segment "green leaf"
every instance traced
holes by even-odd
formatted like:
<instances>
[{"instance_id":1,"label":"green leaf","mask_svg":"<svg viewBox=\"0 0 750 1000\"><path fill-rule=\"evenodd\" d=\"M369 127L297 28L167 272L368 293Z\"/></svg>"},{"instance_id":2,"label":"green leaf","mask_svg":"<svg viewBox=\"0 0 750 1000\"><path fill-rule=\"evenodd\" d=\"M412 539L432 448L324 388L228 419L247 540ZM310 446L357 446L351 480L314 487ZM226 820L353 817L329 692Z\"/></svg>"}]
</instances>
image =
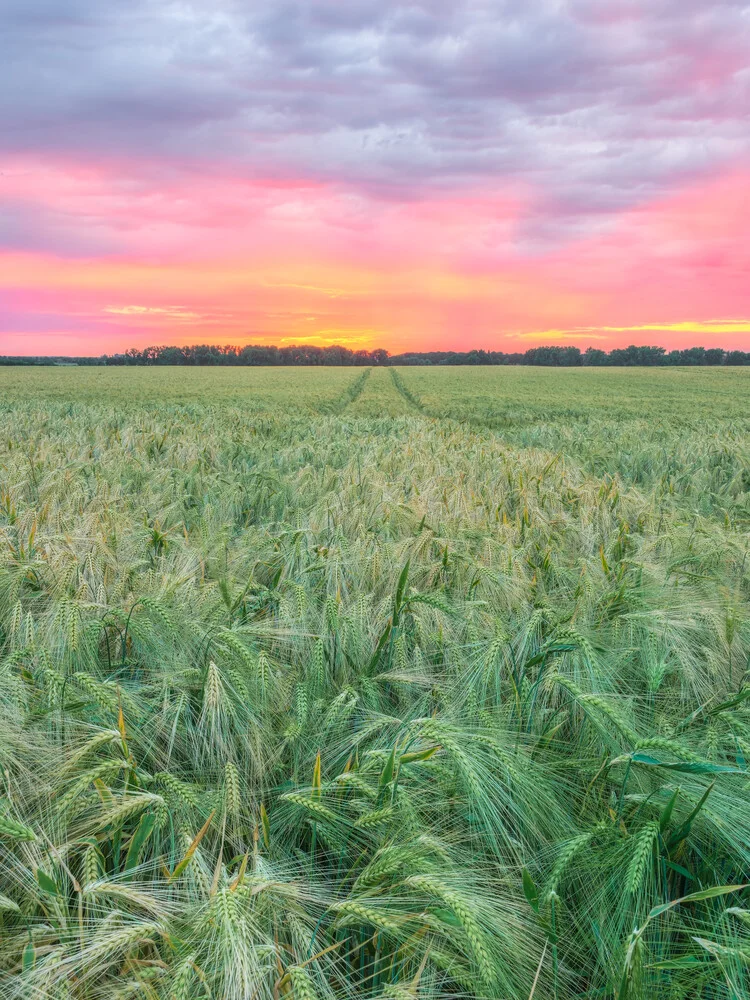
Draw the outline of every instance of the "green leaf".
<instances>
[{"instance_id":1,"label":"green leaf","mask_svg":"<svg viewBox=\"0 0 750 1000\"><path fill-rule=\"evenodd\" d=\"M745 965L750 964L750 951L743 949L722 945L717 942L698 937L692 939L711 955L717 958L737 959L741 963Z\"/></svg>"},{"instance_id":2,"label":"green leaf","mask_svg":"<svg viewBox=\"0 0 750 1000\"><path fill-rule=\"evenodd\" d=\"M664 832L670 822L676 801L680 792L680 787L678 786L675 790L666 806L664 807L659 820L660 832Z\"/></svg>"},{"instance_id":3,"label":"green leaf","mask_svg":"<svg viewBox=\"0 0 750 1000\"><path fill-rule=\"evenodd\" d=\"M36 874L37 882L43 890L58 897L61 893L54 879L47 874L41 869L37 867Z\"/></svg>"},{"instance_id":4,"label":"green leaf","mask_svg":"<svg viewBox=\"0 0 750 1000\"><path fill-rule=\"evenodd\" d=\"M315 762L312 781L312 798L316 800L320 800L322 787L321 776L321 756L319 751L318 751Z\"/></svg>"},{"instance_id":5,"label":"green leaf","mask_svg":"<svg viewBox=\"0 0 750 1000\"><path fill-rule=\"evenodd\" d=\"M693 822L702 808L714 786L713 782L706 790L697 804L691 812L685 821L668 840L666 845L668 852L672 850L688 836L691 830Z\"/></svg>"},{"instance_id":6,"label":"green leaf","mask_svg":"<svg viewBox=\"0 0 750 1000\"><path fill-rule=\"evenodd\" d=\"M708 762L679 761L665 762L641 752L635 752L629 756L632 762L638 764L657 767L692 774L716 774L720 773L743 774L747 775L747 772L739 768L723 765L719 765Z\"/></svg>"},{"instance_id":7,"label":"green leaf","mask_svg":"<svg viewBox=\"0 0 750 1000\"><path fill-rule=\"evenodd\" d=\"M35 947L32 941L29 941L23 949L22 958L22 968L24 972L29 972L35 965L36 954Z\"/></svg>"},{"instance_id":8,"label":"green leaf","mask_svg":"<svg viewBox=\"0 0 750 1000\"><path fill-rule=\"evenodd\" d=\"M124 870L127 873L137 866L139 858L145 844L152 832L155 824L155 816L152 812L147 812L142 815L138 826L131 839L125 863Z\"/></svg>"},{"instance_id":9,"label":"green leaf","mask_svg":"<svg viewBox=\"0 0 750 1000\"><path fill-rule=\"evenodd\" d=\"M530 668L542 662L549 656L561 653L574 651L578 649L577 643L563 642L551 642L539 653L524 662L523 671L527 671Z\"/></svg>"},{"instance_id":10,"label":"green leaf","mask_svg":"<svg viewBox=\"0 0 750 1000\"><path fill-rule=\"evenodd\" d=\"M399 757L402 764L408 763L425 761L431 758L435 753L441 749L441 745L436 745L425 750L412 752L403 754Z\"/></svg>"},{"instance_id":11,"label":"green leaf","mask_svg":"<svg viewBox=\"0 0 750 1000\"><path fill-rule=\"evenodd\" d=\"M396 747L395 743L391 752L381 773L379 780L379 788L383 789L393 780L395 763Z\"/></svg>"},{"instance_id":12,"label":"green leaf","mask_svg":"<svg viewBox=\"0 0 750 1000\"><path fill-rule=\"evenodd\" d=\"M750 698L750 686L744 688L733 698L727 701L721 703L713 707L707 714L708 718L714 716L730 708L734 707Z\"/></svg>"},{"instance_id":13,"label":"green leaf","mask_svg":"<svg viewBox=\"0 0 750 1000\"><path fill-rule=\"evenodd\" d=\"M684 867L676 863L666 859L665 863L669 868L677 872L689 880L694 881L695 877Z\"/></svg>"},{"instance_id":14,"label":"green leaf","mask_svg":"<svg viewBox=\"0 0 750 1000\"><path fill-rule=\"evenodd\" d=\"M658 916L672 908L678 905L690 902L695 902L718 897L742 890L747 887L747 883L730 885L716 886L704 889L653 908L648 915L648 921Z\"/></svg>"},{"instance_id":15,"label":"green leaf","mask_svg":"<svg viewBox=\"0 0 750 1000\"><path fill-rule=\"evenodd\" d=\"M648 968L661 970L680 969L705 966L711 964L695 955L688 955L678 958L654 963L649 965Z\"/></svg>"},{"instance_id":16,"label":"green leaf","mask_svg":"<svg viewBox=\"0 0 750 1000\"><path fill-rule=\"evenodd\" d=\"M617 1000L626 1000L629 992L629 985L630 971L626 966L623 971L619 987L616 996Z\"/></svg>"},{"instance_id":17,"label":"green leaf","mask_svg":"<svg viewBox=\"0 0 750 1000\"><path fill-rule=\"evenodd\" d=\"M393 620L395 625L398 621L399 615L403 601L403 597L406 589L409 574L410 560L407 560L402 570L398 581L394 603L394 607Z\"/></svg>"},{"instance_id":18,"label":"green leaf","mask_svg":"<svg viewBox=\"0 0 750 1000\"><path fill-rule=\"evenodd\" d=\"M703 900L721 896L747 888L747 883L741 884L718 886L712 887L692 893L682 898L676 902L690 902Z\"/></svg>"},{"instance_id":19,"label":"green leaf","mask_svg":"<svg viewBox=\"0 0 750 1000\"><path fill-rule=\"evenodd\" d=\"M535 913L539 913L539 901L538 890L528 870L524 866L522 874L524 895L527 901Z\"/></svg>"},{"instance_id":20,"label":"green leaf","mask_svg":"<svg viewBox=\"0 0 750 1000\"><path fill-rule=\"evenodd\" d=\"M270 846L270 825L268 815L265 806L261 802L260 809L261 822L264 844L267 850Z\"/></svg>"},{"instance_id":21,"label":"green leaf","mask_svg":"<svg viewBox=\"0 0 750 1000\"><path fill-rule=\"evenodd\" d=\"M374 653L368 665L367 672L366 670L367 675L371 675L377 665L381 654L391 634L393 624L390 620L381 635Z\"/></svg>"},{"instance_id":22,"label":"green leaf","mask_svg":"<svg viewBox=\"0 0 750 1000\"><path fill-rule=\"evenodd\" d=\"M454 912L444 907L436 907L433 911L438 918L443 922L453 927L461 928L462 926L461 922Z\"/></svg>"}]
</instances>

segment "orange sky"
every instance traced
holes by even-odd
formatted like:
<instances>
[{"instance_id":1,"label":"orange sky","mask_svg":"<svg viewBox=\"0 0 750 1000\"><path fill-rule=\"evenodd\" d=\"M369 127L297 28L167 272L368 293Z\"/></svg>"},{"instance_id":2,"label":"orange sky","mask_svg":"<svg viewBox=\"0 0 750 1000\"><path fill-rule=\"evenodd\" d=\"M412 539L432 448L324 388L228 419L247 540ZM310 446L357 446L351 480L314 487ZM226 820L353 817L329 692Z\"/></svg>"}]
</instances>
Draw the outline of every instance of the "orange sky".
<instances>
[{"instance_id":1,"label":"orange sky","mask_svg":"<svg viewBox=\"0 0 750 1000\"><path fill-rule=\"evenodd\" d=\"M554 342L611 347L631 343L658 343L670 347L701 343L729 347L750 345L750 199L750 172L738 168L624 212L598 232L567 241L539 254L517 252L513 235L522 227L534 194L521 188L445 195L404 202L376 202L320 184L279 185L222 177L194 178L168 189L123 191L115 168L82 171L23 162L6 169L6 181L21 197L33 194L52 209L86 217L92 236L118 234L118 251L70 256L47 252L13 251L0 253L0 291L11 319L2 334L3 353L105 353L156 343L338 343L353 347L383 346L390 350L484 347L511 350Z\"/></svg>"},{"instance_id":2,"label":"orange sky","mask_svg":"<svg viewBox=\"0 0 750 1000\"><path fill-rule=\"evenodd\" d=\"M189 11L157 10L141 0L122 8L110 0L76 0L77 18L30 19L27 8L13 0L1 51L16 89L0 139L0 354L97 354L153 344L340 343L354 348L522 350L546 342L615 348L629 343L750 348L750 143L750 61L736 5L696 0L678 17L667 3L618 2L603 10L585 0L562 4L470 1L458 10L434 0L417 5L361 0L345 11L330 0L313 0L303 11L280 0L279 11L241 21L231 3L196 1ZM34 76L28 67L44 56L47 73Z\"/></svg>"}]
</instances>

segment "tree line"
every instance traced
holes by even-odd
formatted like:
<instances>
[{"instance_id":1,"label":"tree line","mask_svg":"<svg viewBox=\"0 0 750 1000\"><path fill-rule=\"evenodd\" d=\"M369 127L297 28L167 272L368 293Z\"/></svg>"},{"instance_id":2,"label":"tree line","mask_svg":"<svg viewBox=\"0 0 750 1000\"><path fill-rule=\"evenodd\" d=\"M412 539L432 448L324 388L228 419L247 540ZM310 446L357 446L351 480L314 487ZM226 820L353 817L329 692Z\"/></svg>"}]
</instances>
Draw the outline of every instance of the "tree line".
<instances>
[{"instance_id":1,"label":"tree line","mask_svg":"<svg viewBox=\"0 0 750 1000\"><path fill-rule=\"evenodd\" d=\"M667 351L664 347L632 345L626 348L619 348L608 351L590 347L582 352L578 347L562 346L544 346L531 348L524 352L510 353L498 351L472 350L468 352L411 352L389 358L388 363L403 365L523 365L565 367L588 366L673 366L696 365L750 365L750 353L737 350L727 351L720 348L693 347L688 349Z\"/></svg>"},{"instance_id":2,"label":"tree line","mask_svg":"<svg viewBox=\"0 0 750 1000\"><path fill-rule=\"evenodd\" d=\"M668 351L662 347L633 345L608 351L591 347L582 352L579 348L568 346L542 346L515 353L477 349L464 352L452 351L410 352L394 355L381 348L370 350L353 350L337 345L321 347L311 345L263 346L204 345L182 346L152 346L139 350L133 347L123 353L93 357L37 356L0 357L0 365L166 366L284 366L316 365L347 366L407 365L528 365L566 367L587 366L621 366L750 365L750 352L700 347Z\"/></svg>"}]
</instances>

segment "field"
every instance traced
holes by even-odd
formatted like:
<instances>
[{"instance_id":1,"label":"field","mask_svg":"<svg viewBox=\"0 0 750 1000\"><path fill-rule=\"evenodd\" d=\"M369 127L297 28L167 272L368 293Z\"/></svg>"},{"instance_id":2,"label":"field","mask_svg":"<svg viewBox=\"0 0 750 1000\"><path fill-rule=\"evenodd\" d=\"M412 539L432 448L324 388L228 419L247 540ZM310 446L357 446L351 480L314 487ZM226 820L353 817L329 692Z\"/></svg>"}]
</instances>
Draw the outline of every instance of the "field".
<instances>
[{"instance_id":1,"label":"field","mask_svg":"<svg viewBox=\"0 0 750 1000\"><path fill-rule=\"evenodd\" d=\"M469 998L736 1000L750 995L750 708L750 369L316 368L0 369L0 994L20 1000L263 1000Z\"/></svg>"}]
</instances>

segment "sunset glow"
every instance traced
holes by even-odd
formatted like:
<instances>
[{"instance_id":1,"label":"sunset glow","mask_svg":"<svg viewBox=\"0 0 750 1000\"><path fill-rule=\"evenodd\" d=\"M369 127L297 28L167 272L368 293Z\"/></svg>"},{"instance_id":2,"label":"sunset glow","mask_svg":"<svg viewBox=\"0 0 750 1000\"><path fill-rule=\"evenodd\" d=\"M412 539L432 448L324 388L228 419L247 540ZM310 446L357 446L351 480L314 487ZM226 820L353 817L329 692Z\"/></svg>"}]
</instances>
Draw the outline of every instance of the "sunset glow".
<instances>
[{"instance_id":1,"label":"sunset glow","mask_svg":"<svg viewBox=\"0 0 750 1000\"><path fill-rule=\"evenodd\" d=\"M13 0L3 6L0 57L10 76L0 120L0 354L98 354L158 343L312 343L406 350L488 348L515 351L546 342L610 348L630 344L750 346L750 19L747 6L737 2L566 3L475 0L466 4L281 0L245 10L230 0L184 4L79 0L69 5Z\"/></svg>"}]
</instances>

